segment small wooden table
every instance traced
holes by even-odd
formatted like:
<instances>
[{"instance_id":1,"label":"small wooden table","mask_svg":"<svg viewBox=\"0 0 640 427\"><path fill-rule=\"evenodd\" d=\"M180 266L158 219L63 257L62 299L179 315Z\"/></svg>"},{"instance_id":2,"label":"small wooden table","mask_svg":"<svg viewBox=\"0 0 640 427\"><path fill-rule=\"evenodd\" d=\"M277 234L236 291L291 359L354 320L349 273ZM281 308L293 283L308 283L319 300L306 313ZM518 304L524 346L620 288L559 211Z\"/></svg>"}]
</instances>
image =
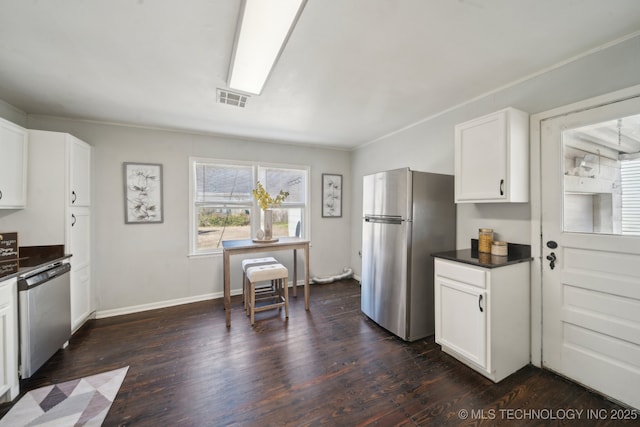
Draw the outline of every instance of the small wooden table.
<instances>
[{"instance_id":1,"label":"small wooden table","mask_svg":"<svg viewBox=\"0 0 640 427\"><path fill-rule=\"evenodd\" d=\"M281 237L277 242L269 243L263 243L255 242L251 239L241 240L228 240L222 241L224 265L223 269L224 279L224 305L226 316L226 326L230 327L231 318L230 305L230 256L234 255L287 250L293 250L293 296L297 298L297 250L300 249L304 250L305 258L305 282L304 293L305 309L309 311L309 247L310 241L295 237Z\"/></svg>"}]
</instances>

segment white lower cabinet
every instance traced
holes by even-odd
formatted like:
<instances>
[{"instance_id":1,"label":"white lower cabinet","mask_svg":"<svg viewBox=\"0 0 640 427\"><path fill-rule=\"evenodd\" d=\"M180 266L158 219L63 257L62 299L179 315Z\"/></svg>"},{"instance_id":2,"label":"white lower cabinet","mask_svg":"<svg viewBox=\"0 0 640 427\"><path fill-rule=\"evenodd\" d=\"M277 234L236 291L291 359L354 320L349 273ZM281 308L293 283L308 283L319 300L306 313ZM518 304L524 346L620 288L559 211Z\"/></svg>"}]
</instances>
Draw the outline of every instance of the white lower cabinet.
<instances>
[{"instance_id":1,"label":"white lower cabinet","mask_svg":"<svg viewBox=\"0 0 640 427\"><path fill-rule=\"evenodd\" d=\"M75 332L87 319L92 312L91 296L90 255L90 234L91 212L90 208L84 207L68 208L66 247L72 253L70 279L71 311L72 332Z\"/></svg>"},{"instance_id":2,"label":"white lower cabinet","mask_svg":"<svg viewBox=\"0 0 640 427\"><path fill-rule=\"evenodd\" d=\"M440 344L453 350L480 366L486 366L487 328L487 317L484 309L480 309L484 299L486 303L486 292L482 289L464 285L444 278L439 278L437 283L439 287L441 307L445 308L441 312Z\"/></svg>"},{"instance_id":3,"label":"white lower cabinet","mask_svg":"<svg viewBox=\"0 0 640 427\"><path fill-rule=\"evenodd\" d=\"M90 274L90 268L88 265L84 267L76 270L72 269L70 277L70 288L72 331L74 331L80 327L89 316L91 313L91 309Z\"/></svg>"},{"instance_id":4,"label":"white lower cabinet","mask_svg":"<svg viewBox=\"0 0 640 427\"><path fill-rule=\"evenodd\" d=\"M19 393L18 362L18 334L17 311L17 280L14 278L0 282L0 402L6 402L15 399Z\"/></svg>"},{"instance_id":5,"label":"white lower cabinet","mask_svg":"<svg viewBox=\"0 0 640 427\"><path fill-rule=\"evenodd\" d=\"M435 259L435 341L442 346L442 350L456 358L490 379L497 382L529 363L530 359L530 320L529 261L490 269L442 259Z\"/></svg>"}]
</instances>

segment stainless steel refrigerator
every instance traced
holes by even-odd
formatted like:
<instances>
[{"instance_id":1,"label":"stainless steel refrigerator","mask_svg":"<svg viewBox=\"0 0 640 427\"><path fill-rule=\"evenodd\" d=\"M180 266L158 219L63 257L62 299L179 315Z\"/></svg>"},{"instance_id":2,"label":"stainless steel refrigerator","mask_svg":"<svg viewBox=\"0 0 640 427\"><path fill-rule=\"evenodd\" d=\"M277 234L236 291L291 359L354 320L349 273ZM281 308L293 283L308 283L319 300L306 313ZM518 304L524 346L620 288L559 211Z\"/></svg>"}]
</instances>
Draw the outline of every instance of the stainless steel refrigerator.
<instances>
[{"instance_id":1,"label":"stainless steel refrigerator","mask_svg":"<svg viewBox=\"0 0 640 427\"><path fill-rule=\"evenodd\" d=\"M412 341L432 335L434 331L433 259L431 253L455 249L456 208L454 202L454 176L413 171L404 168L363 176L363 214L361 294L361 311L379 325L406 341Z\"/></svg>"}]
</instances>

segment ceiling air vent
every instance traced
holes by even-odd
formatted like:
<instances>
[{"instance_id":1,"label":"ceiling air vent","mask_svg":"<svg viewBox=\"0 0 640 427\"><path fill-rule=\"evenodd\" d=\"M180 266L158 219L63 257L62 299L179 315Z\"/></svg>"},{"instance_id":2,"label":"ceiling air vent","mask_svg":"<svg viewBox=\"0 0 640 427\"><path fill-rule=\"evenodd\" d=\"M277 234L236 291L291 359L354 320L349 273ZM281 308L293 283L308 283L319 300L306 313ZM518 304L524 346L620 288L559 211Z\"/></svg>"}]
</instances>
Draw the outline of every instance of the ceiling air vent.
<instances>
[{"instance_id":1,"label":"ceiling air vent","mask_svg":"<svg viewBox=\"0 0 640 427\"><path fill-rule=\"evenodd\" d=\"M239 93L235 93L230 91L218 88L217 91L217 101L220 103L244 108L248 99L248 96Z\"/></svg>"}]
</instances>

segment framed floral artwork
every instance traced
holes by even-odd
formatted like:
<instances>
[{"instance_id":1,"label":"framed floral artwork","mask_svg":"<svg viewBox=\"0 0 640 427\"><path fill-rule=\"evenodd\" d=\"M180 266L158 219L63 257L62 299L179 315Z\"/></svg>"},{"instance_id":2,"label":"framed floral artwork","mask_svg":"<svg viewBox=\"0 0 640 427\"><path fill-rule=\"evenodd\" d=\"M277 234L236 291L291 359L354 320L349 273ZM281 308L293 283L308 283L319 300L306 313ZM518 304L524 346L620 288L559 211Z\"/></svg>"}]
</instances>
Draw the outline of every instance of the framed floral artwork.
<instances>
[{"instance_id":1,"label":"framed floral artwork","mask_svg":"<svg viewBox=\"0 0 640 427\"><path fill-rule=\"evenodd\" d=\"M336 174L322 174L322 217L342 217L342 175Z\"/></svg>"},{"instance_id":2,"label":"framed floral artwork","mask_svg":"<svg viewBox=\"0 0 640 427\"><path fill-rule=\"evenodd\" d=\"M134 163L127 162L123 163L124 187L125 224L154 223L163 223L162 166L161 164L141 163Z\"/></svg>"}]
</instances>

